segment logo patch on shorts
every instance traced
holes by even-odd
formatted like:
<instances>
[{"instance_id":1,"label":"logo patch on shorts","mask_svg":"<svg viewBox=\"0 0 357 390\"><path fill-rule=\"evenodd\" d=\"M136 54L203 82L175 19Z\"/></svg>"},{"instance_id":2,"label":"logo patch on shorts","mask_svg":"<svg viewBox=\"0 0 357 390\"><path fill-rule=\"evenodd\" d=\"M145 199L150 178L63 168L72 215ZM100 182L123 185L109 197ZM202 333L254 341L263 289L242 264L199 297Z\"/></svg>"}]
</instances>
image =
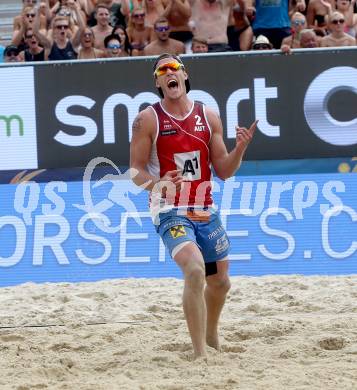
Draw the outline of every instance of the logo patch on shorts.
<instances>
[{"instance_id":1,"label":"logo patch on shorts","mask_svg":"<svg viewBox=\"0 0 357 390\"><path fill-rule=\"evenodd\" d=\"M225 251L229 248L229 242L225 233L221 238L217 239L215 247L216 253L219 254Z\"/></svg>"},{"instance_id":2,"label":"logo patch on shorts","mask_svg":"<svg viewBox=\"0 0 357 390\"><path fill-rule=\"evenodd\" d=\"M183 225L178 225L170 228L170 231L172 238L176 239L177 238L184 236L188 235L187 234Z\"/></svg>"}]
</instances>

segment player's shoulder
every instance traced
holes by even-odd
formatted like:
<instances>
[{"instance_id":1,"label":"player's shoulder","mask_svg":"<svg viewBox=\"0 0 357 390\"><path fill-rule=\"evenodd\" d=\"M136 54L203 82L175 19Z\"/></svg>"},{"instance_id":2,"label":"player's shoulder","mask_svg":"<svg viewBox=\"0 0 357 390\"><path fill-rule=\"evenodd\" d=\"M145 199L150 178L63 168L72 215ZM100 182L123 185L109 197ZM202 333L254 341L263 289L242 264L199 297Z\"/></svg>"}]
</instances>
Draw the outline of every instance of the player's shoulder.
<instances>
[{"instance_id":1,"label":"player's shoulder","mask_svg":"<svg viewBox=\"0 0 357 390\"><path fill-rule=\"evenodd\" d=\"M137 118L139 118L144 121L156 121L156 117L154 112L154 108L151 106L147 106L146 108L142 110L137 114Z\"/></svg>"},{"instance_id":2,"label":"player's shoulder","mask_svg":"<svg viewBox=\"0 0 357 390\"><path fill-rule=\"evenodd\" d=\"M206 105L203 105L204 109L205 117L208 123L208 124L213 132L219 131L219 133L222 129L222 123L220 118L219 113L210 107Z\"/></svg>"},{"instance_id":3,"label":"player's shoulder","mask_svg":"<svg viewBox=\"0 0 357 390\"><path fill-rule=\"evenodd\" d=\"M202 104L204 111L208 120L215 120L219 119L219 115L215 110L210 107L206 105Z\"/></svg>"},{"instance_id":4,"label":"player's shoulder","mask_svg":"<svg viewBox=\"0 0 357 390\"><path fill-rule=\"evenodd\" d=\"M135 130L140 130L144 131L148 133L155 133L156 131L156 116L151 106L149 106L144 109L138 113L133 123L133 132L137 131Z\"/></svg>"}]
</instances>

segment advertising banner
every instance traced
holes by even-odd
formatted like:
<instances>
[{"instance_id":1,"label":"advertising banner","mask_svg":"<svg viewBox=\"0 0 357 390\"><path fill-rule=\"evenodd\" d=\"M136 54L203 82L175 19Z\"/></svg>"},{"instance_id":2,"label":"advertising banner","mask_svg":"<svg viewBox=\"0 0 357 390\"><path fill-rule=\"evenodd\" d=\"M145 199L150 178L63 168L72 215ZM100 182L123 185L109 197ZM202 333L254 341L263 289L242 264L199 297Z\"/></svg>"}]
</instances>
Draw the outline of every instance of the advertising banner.
<instances>
[{"instance_id":1,"label":"advertising banner","mask_svg":"<svg viewBox=\"0 0 357 390\"><path fill-rule=\"evenodd\" d=\"M18 67L14 68L0 68L0 83L1 87L0 100L0 147L1 153L0 166L0 170L23 169L32 169L37 168L38 164L37 153L37 138L34 81L34 71L33 67Z\"/></svg>"},{"instance_id":2,"label":"advertising banner","mask_svg":"<svg viewBox=\"0 0 357 390\"><path fill-rule=\"evenodd\" d=\"M150 277L182 277L180 270L169 256L156 232L148 210L148 194L131 183L127 173L114 172L97 181L69 182L61 181L42 183L29 182L17 185L0 185L1 208L0 221L0 286L14 285L26 282L69 282L92 281L111 278ZM213 189L215 202L220 212L231 245L230 258L230 274L236 275L297 274L348 274L357 273L357 200L356 195L357 175L322 174L309 175L234 177L224 182L216 180Z\"/></svg>"},{"instance_id":3,"label":"advertising banner","mask_svg":"<svg viewBox=\"0 0 357 390\"><path fill-rule=\"evenodd\" d=\"M343 157L352 157L356 155L357 137L357 82L356 51L345 51L340 55L330 51L296 53L289 56L268 54L256 55L241 55L237 54L200 57L188 57L184 59L192 88L190 95L191 99L202 101L220 113L223 123L225 140L229 148L234 147L235 125L249 126L255 119L259 119L258 129L253 142L247 151L246 160L268 160ZM159 100L153 77L152 60L140 60L48 66L36 67L36 92L39 147L38 151L39 167L46 168L85 166L91 158L101 155L109 158L118 165L128 165L131 127L135 117L140 110ZM56 88L50 87L55 82Z\"/></svg>"},{"instance_id":4,"label":"advertising banner","mask_svg":"<svg viewBox=\"0 0 357 390\"><path fill-rule=\"evenodd\" d=\"M235 125L248 126L256 119L260 119L254 140L246 154L246 161L259 161L295 159L351 158L356 156L357 136L357 76L356 59L357 49L346 50L328 50L297 52L288 56L275 53L233 53L192 57L185 55L184 60L191 84L190 98L206 103L220 113L224 129L224 137L228 148L234 147ZM120 166L128 166L131 127L135 117L140 110L159 100L153 77L153 58L135 58L103 61L59 63L40 63L32 66L0 67L0 79L2 90L0 101L0 145L6 156L0 160L0 170L85 167L90 160L97 156L106 156Z\"/></svg>"}]
</instances>

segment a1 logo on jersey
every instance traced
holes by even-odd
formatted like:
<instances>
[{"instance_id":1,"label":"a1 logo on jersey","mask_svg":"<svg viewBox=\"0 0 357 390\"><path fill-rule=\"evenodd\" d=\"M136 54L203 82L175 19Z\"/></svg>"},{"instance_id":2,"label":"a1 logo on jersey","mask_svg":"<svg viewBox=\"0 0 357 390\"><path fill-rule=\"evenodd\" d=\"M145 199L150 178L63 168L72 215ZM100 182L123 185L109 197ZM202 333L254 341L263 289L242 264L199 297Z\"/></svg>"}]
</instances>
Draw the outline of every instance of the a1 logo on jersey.
<instances>
[{"instance_id":1,"label":"a1 logo on jersey","mask_svg":"<svg viewBox=\"0 0 357 390\"><path fill-rule=\"evenodd\" d=\"M197 115L195 115L196 122L194 130L196 132L200 132L205 131L206 126L202 123L202 119L201 116Z\"/></svg>"},{"instance_id":2,"label":"a1 logo on jersey","mask_svg":"<svg viewBox=\"0 0 357 390\"><path fill-rule=\"evenodd\" d=\"M200 151L191 151L193 152L181 153L174 153L174 160L178 169L182 170L182 174L186 180L192 181L201 179L200 153Z\"/></svg>"}]
</instances>

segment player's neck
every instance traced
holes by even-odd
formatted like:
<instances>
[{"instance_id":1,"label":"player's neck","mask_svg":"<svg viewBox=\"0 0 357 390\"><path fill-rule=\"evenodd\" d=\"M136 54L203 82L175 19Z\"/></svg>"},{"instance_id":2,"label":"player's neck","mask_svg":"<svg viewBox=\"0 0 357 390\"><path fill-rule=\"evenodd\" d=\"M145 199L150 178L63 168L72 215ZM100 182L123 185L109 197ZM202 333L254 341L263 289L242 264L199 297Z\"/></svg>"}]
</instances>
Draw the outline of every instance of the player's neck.
<instances>
[{"instance_id":1,"label":"player's neck","mask_svg":"<svg viewBox=\"0 0 357 390\"><path fill-rule=\"evenodd\" d=\"M166 98L161 101L161 103L165 111L177 118L184 118L188 114L192 107L193 102L185 95L186 96L183 96L179 99L172 99Z\"/></svg>"}]
</instances>

